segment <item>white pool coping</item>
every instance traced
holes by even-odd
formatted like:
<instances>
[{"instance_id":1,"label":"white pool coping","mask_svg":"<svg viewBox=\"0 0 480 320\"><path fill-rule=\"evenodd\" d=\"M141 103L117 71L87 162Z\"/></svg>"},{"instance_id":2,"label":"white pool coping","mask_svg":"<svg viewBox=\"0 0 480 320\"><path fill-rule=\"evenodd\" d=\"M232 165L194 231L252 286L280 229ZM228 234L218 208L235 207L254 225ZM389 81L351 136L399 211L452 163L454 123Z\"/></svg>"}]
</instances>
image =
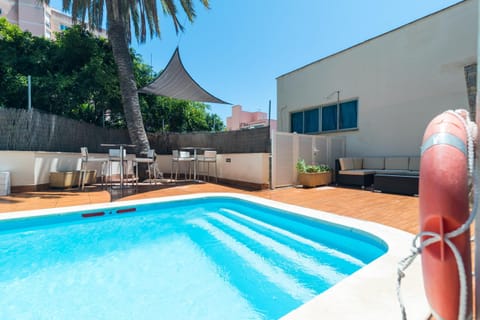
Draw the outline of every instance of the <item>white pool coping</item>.
<instances>
[{"instance_id":1,"label":"white pool coping","mask_svg":"<svg viewBox=\"0 0 480 320\"><path fill-rule=\"evenodd\" d=\"M383 240L388 246L388 251L383 255L305 304L284 316L280 320L340 319L344 320L357 319L381 320L402 318L396 292L397 266L399 261L410 254L410 247L414 236L407 232L380 224L347 217L248 195L232 193L203 193L199 194L173 196L87 205L13 212L0 214L0 221L13 219L54 215L60 215L85 210L105 209L171 201L175 200L203 198L208 197L230 197L245 200L333 223L367 232ZM407 319L427 319L430 311L424 292L420 256L415 261L408 269L404 278L401 291L407 314Z\"/></svg>"}]
</instances>

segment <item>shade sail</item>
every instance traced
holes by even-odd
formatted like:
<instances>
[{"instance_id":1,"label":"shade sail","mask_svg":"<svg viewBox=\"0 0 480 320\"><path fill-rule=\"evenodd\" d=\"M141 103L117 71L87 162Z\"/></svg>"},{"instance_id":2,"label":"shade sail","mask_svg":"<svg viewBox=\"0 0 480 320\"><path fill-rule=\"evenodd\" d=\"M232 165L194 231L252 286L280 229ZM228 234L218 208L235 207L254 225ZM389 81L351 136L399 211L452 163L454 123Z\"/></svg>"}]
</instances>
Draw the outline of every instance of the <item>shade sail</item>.
<instances>
[{"instance_id":1,"label":"shade sail","mask_svg":"<svg viewBox=\"0 0 480 320\"><path fill-rule=\"evenodd\" d=\"M212 95L202 88L189 74L184 67L180 58L178 46L171 59L165 68L155 80L146 86L138 90L138 92L186 100L201 102L207 102L223 104L230 104Z\"/></svg>"}]
</instances>

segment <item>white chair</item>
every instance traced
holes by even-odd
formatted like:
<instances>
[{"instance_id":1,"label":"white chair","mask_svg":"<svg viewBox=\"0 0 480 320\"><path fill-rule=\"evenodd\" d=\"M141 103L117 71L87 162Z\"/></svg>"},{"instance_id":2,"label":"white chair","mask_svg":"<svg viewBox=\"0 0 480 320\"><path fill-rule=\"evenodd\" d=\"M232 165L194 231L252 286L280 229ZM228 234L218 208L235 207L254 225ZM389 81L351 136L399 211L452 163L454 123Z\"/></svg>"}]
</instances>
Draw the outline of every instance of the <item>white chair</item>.
<instances>
[{"instance_id":1,"label":"white chair","mask_svg":"<svg viewBox=\"0 0 480 320\"><path fill-rule=\"evenodd\" d=\"M189 180L191 177L191 165L195 160L195 158L190 155L190 152L186 151L184 151L172 150L172 162L171 177L173 176L173 172L175 172L175 180L178 180L178 172L180 168L180 167L183 163L185 167L184 177L186 181L187 178L187 168L188 170L188 174Z\"/></svg>"},{"instance_id":2,"label":"white chair","mask_svg":"<svg viewBox=\"0 0 480 320\"><path fill-rule=\"evenodd\" d=\"M211 150L206 150L203 155L199 156L198 157L199 174L200 176L202 172L203 173L204 179L209 181L210 179L210 164L214 165L215 173L215 182L218 182L217 169L217 151Z\"/></svg>"},{"instance_id":3,"label":"white chair","mask_svg":"<svg viewBox=\"0 0 480 320\"><path fill-rule=\"evenodd\" d=\"M152 180L156 179L161 172L159 172L158 165L156 162L156 157L155 150L151 149L150 148L147 152L147 157L145 158L135 158L136 168L136 176L138 180L138 165L142 163L147 164L147 170L150 183L152 183ZM156 184L156 180L155 181Z\"/></svg>"},{"instance_id":4,"label":"white chair","mask_svg":"<svg viewBox=\"0 0 480 320\"><path fill-rule=\"evenodd\" d=\"M101 163L101 167L100 172L102 186L104 186L105 182L106 170L107 164L109 160L108 158L95 158L89 157L88 148L86 147L81 147L81 166L79 180L79 185L78 187L82 189L83 191L85 187L85 183L88 171L88 163Z\"/></svg>"},{"instance_id":5,"label":"white chair","mask_svg":"<svg viewBox=\"0 0 480 320\"><path fill-rule=\"evenodd\" d=\"M126 150L124 149L109 149L109 162L108 175L110 180L110 184L111 186L113 182L113 178L112 178L114 170L113 169L114 165L118 163L119 172L120 178L120 187L123 187L123 181L128 165L126 162ZM121 151L121 150L123 150L123 155Z\"/></svg>"}]
</instances>

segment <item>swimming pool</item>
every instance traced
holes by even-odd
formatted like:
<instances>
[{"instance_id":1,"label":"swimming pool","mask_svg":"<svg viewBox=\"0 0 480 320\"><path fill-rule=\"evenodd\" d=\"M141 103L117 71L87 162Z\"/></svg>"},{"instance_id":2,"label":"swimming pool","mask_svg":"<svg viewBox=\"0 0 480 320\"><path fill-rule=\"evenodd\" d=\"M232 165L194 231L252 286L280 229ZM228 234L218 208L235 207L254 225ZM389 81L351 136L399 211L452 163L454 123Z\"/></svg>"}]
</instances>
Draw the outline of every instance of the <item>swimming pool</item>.
<instances>
[{"instance_id":1,"label":"swimming pool","mask_svg":"<svg viewBox=\"0 0 480 320\"><path fill-rule=\"evenodd\" d=\"M32 218L32 212L19 215L30 218L12 220L4 216L0 225L0 319L88 319L276 319L309 302L317 300L319 294L344 282L372 264L375 259L381 260L387 250L387 244L379 238L360 229L337 225L329 221L314 221L311 216L282 210L281 206L265 206L268 201L228 195L217 197L201 195L187 199L166 199L155 201L119 203L104 206L88 206L79 210L40 212Z\"/></svg>"}]
</instances>

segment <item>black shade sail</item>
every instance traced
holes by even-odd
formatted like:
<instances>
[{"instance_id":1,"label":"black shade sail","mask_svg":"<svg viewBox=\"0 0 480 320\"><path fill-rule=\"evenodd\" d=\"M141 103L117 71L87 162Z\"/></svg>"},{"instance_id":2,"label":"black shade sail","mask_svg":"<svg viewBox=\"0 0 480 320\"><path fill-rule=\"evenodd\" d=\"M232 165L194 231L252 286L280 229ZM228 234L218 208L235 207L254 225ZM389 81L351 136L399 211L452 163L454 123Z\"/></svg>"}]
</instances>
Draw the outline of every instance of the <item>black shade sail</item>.
<instances>
[{"instance_id":1,"label":"black shade sail","mask_svg":"<svg viewBox=\"0 0 480 320\"><path fill-rule=\"evenodd\" d=\"M138 92L192 101L224 104L231 104L215 97L202 88L189 74L185 69L180 58L178 46L171 59L165 68L155 80L146 86L138 90Z\"/></svg>"}]
</instances>

